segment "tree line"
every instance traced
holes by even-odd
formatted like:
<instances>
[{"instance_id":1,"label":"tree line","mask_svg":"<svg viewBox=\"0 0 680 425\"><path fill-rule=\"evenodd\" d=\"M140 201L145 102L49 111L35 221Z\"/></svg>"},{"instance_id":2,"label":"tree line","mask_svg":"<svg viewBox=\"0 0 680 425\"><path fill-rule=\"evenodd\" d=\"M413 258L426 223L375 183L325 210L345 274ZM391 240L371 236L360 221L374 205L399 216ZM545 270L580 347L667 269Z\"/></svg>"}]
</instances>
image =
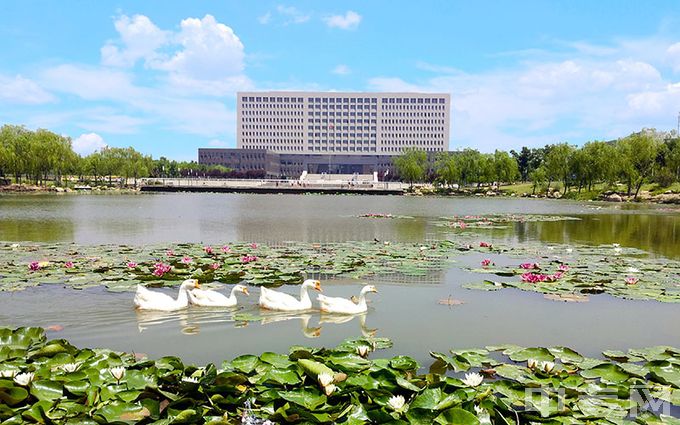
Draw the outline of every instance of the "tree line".
<instances>
[{"instance_id":1,"label":"tree line","mask_svg":"<svg viewBox=\"0 0 680 425\"><path fill-rule=\"evenodd\" d=\"M519 151L512 150L508 152L497 150L489 155L470 148L453 152L443 152L433 157L423 151L409 150L393 160L398 176L409 183L427 181L446 187L456 185L460 187L509 184L520 181L532 183L534 193L539 187L548 191L557 189L559 183L564 194L571 189L592 191L595 185L602 184L610 188L623 183L628 195L637 197L642 186L647 183L655 183L664 188L680 180L680 140L675 132L660 132L653 129L643 129L626 137L613 141L590 141L579 147L566 143L551 144L541 148L522 147Z\"/></svg>"},{"instance_id":2,"label":"tree line","mask_svg":"<svg viewBox=\"0 0 680 425\"><path fill-rule=\"evenodd\" d=\"M66 184L66 179L95 184L122 185L136 184L137 179L145 177L237 177L241 174L222 166L212 166L200 165L194 161L175 161L162 157L155 159L149 155L145 155L131 148L106 147L82 157L73 150L71 138L44 129L32 130L16 125L3 125L0 129L0 175L6 183L12 180L17 183L31 183L37 185L47 185L49 181L59 186Z\"/></svg>"}]
</instances>

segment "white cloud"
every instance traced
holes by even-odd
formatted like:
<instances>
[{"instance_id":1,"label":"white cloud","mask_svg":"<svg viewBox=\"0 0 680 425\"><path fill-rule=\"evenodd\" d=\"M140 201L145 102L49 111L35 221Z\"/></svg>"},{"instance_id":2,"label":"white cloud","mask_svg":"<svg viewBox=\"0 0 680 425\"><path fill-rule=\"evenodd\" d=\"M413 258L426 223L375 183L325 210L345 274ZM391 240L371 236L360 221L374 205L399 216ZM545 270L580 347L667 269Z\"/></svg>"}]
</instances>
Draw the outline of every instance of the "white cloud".
<instances>
[{"instance_id":1,"label":"white cloud","mask_svg":"<svg viewBox=\"0 0 680 425\"><path fill-rule=\"evenodd\" d=\"M673 44L669 46L666 52L668 61L676 72L680 72L680 42Z\"/></svg>"},{"instance_id":2,"label":"white cloud","mask_svg":"<svg viewBox=\"0 0 680 425\"><path fill-rule=\"evenodd\" d=\"M324 18L324 20L329 27L334 28L338 28L346 30L356 29L359 25L362 19L362 16L355 12L350 10L351 11L347 11L345 15L334 15Z\"/></svg>"},{"instance_id":3,"label":"white cloud","mask_svg":"<svg viewBox=\"0 0 680 425\"><path fill-rule=\"evenodd\" d=\"M213 147L232 147L230 143L222 140L217 139L213 139L208 142L208 146Z\"/></svg>"},{"instance_id":4,"label":"white cloud","mask_svg":"<svg viewBox=\"0 0 680 425\"><path fill-rule=\"evenodd\" d=\"M74 151L79 154L83 156L88 155L107 146L102 137L96 133L87 133L81 135L77 138L72 141L72 146Z\"/></svg>"},{"instance_id":5,"label":"white cloud","mask_svg":"<svg viewBox=\"0 0 680 425\"><path fill-rule=\"evenodd\" d=\"M33 105L53 102L57 99L35 82L20 75L16 75L13 77L0 74L0 100L10 103L17 104L28 104Z\"/></svg>"},{"instance_id":6,"label":"white cloud","mask_svg":"<svg viewBox=\"0 0 680 425\"><path fill-rule=\"evenodd\" d=\"M343 64L338 64L332 71L332 73L339 75L347 75L351 73L351 70L347 65Z\"/></svg>"},{"instance_id":7,"label":"white cloud","mask_svg":"<svg viewBox=\"0 0 680 425\"><path fill-rule=\"evenodd\" d=\"M271 12L268 12L258 17L258 21L259 23L264 25L268 24L271 20L272 14L271 16Z\"/></svg>"},{"instance_id":8,"label":"white cloud","mask_svg":"<svg viewBox=\"0 0 680 425\"><path fill-rule=\"evenodd\" d=\"M181 31L175 35L175 41L182 46L170 59L161 64L157 65L158 68L199 80L215 80L240 74L244 69L244 46L231 28L216 21L212 15L205 15L202 19L190 18L181 21Z\"/></svg>"},{"instance_id":9,"label":"white cloud","mask_svg":"<svg viewBox=\"0 0 680 425\"><path fill-rule=\"evenodd\" d=\"M301 12L296 7L290 6L278 5L276 9L277 12L284 17L285 21L284 22L285 25L292 24L300 24L308 22L311 17L311 14Z\"/></svg>"},{"instance_id":10,"label":"white cloud","mask_svg":"<svg viewBox=\"0 0 680 425\"><path fill-rule=\"evenodd\" d=\"M202 18L188 18L181 21L179 31L171 31L161 30L145 15L136 15L131 18L124 15L115 20L114 24L120 36L118 40L109 41L101 50L102 64L108 66L130 67L139 61L143 61L146 68L164 72L160 77L172 89L186 94L220 96L231 94L238 89L249 89L253 86L245 73L244 59L245 55L243 43L230 27L217 21L212 15L207 14Z\"/></svg>"},{"instance_id":11,"label":"white cloud","mask_svg":"<svg viewBox=\"0 0 680 425\"><path fill-rule=\"evenodd\" d=\"M132 75L124 71L71 64L66 64L47 69L41 74L43 84L55 91L59 91L74 94L86 100L117 100L124 101L128 99L143 96L145 90L135 86L132 81Z\"/></svg>"},{"instance_id":12,"label":"white cloud","mask_svg":"<svg viewBox=\"0 0 680 425\"><path fill-rule=\"evenodd\" d=\"M648 59L639 46L647 44L627 42L615 45L618 55L611 54L610 49L586 49L582 46L558 57L523 56L521 61L504 69L475 73L467 73L452 67L418 63L416 67L435 74L424 79L407 80L394 76L382 76L369 79L369 89L385 91L426 92L445 92L451 94L451 147L472 146L489 152L496 148L513 149L523 146L536 146L563 141L577 143L598 138L615 138L644 127L663 126L673 121L680 102L680 84L674 84L662 75L658 67L665 61L663 52L653 61L640 60L635 53Z\"/></svg>"},{"instance_id":13,"label":"white cloud","mask_svg":"<svg viewBox=\"0 0 680 425\"><path fill-rule=\"evenodd\" d=\"M142 59L148 64L158 59L159 55L156 51L169 41L169 32L163 31L159 28L147 17L143 15L135 15L131 18L125 15L123 15L116 19L114 25L120 36L120 41L109 41L106 45L101 48L102 64L112 66L129 67L134 65L137 61Z\"/></svg>"}]
</instances>

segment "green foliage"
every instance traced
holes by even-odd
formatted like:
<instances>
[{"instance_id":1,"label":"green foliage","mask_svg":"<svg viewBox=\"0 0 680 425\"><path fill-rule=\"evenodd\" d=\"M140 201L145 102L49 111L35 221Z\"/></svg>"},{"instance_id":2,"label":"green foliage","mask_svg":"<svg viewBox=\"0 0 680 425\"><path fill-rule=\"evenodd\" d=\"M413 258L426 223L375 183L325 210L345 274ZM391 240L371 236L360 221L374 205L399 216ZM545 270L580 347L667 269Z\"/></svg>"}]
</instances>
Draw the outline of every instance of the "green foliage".
<instances>
[{"instance_id":1,"label":"green foliage","mask_svg":"<svg viewBox=\"0 0 680 425\"><path fill-rule=\"evenodd\" d=\"M426 174L428 166L427 159L427 154L425 151L414 149L406 149L403 154L394 159L394 164L399 175L403 180L408 181L411 185L415 182L418 182L423 180Z\"/></svg>"},{"instance_id":2,"label":"green foliage","mask_svg":"<svg viewBox=\"0 0 680 425\"><path fill-rule=\"evenodd\" d=\"M332 349L292 347L289 354L264 353L260 355L244 355L223 363L219 368L212 364L199 366L185 364L175 356L150 359L104 349L80 349L61 339L48 341L40 328L0 329L0 420L4 423L166 424L175 423L194 424L263 423L266 418L275 423L312 424L401 423L405 424L574 423L621 423L629 416L637 423L674 423L641 408L652 398L676 406L680 406L680 350L672 347L654 347L617 352L605 352L606 360L585 357L566 347L522 347L511 345L431 353L433 360L427 373L420 372L418 364L411 357L373 358L371 352L391 346L391 341L381 338L365 338L346 341Z\"/></svg>"},{"instance_id":3,"label":"green foliage","mask_svg":"<svg viewBox=\"0 0 680 425\"><path fill-rule=\"evenodd\" d=\"M206 250L202 244L189 244L135 247L120 245L80 246L65 244L34 244L17 247L8 245L0 246L0 260L6 265L0 272L0 290L14 291L45 283L58 282L77 288L102 285L113 291L133 290L139 282L153 285L175 285L188 278L195 278L203 282L237 283L241 281L253 285L276 286L302 283L306 274L322 275L327 278L341 275L354 278L382 274L398 274L412 276L421 276L443 268L448 261L451 245L447 240L427 245L408 243L347 242L322 244L290 243L272 247L264 245L253 246L242 243ZM172 267L168 272L154 274L157 262Z\"/></svg>"}]
</instances>

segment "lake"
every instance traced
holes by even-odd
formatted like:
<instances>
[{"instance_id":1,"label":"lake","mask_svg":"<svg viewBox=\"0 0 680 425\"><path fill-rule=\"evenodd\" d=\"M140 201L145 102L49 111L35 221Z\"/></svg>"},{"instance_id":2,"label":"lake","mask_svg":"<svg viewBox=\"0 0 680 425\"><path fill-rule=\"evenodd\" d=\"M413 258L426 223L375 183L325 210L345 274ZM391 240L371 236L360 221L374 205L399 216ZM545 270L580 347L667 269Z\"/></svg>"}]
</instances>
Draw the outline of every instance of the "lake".
<instances>
[{"instance_id":1,"label":"lake","mask_svg":"<svg viewBox=\"0 0 680 425\"><path fill-rule=\"evenodd\" d=\"M76 290L50 285L0 295L0 326L61 326L64 330L48 333L51 337L66 338L78 346L99 346L157 356L176 355L194 363L217 362L245 353L284 352L292 345L333 346L346 338L370 335L392 338L396 346L386 354L410 354L427 366L430 362L427 352L508 343L531 346L566 345L592 356L603 350L658 345L680 346L680 309L676 304L618 299L605 294L592 296L584 303L568 303L545 300L541 294L508 289L490 292L463 289L460 285L485 278L461 267L480 263L480 253L459 256L449 268L422 278L379 277L357 280L347 278L322 281L325 295L348 296L358 293L363 283L375 283L380 293L371 295L367 315L343 318L315 313L286 315L266 313L261 320L246 322L232 320L233 310L191 308L177 313L138 313L132 308L132 293L111 293L102 288ZM10 242L75 242L82 245L116 243L137 245L179 242L225 243L235 241L274 244L284 242L396 241L421 243L455 237L448 227L436 225L440 217L502 213L564 215L580 220L513 223L509 228L478 230L486 239L514 244L537 242L548 244L613 244L642 249L657 257L677 261L680 257L680 214L677 207L505 198L461 198L370 196L204 194L170 194L102 195L3 195L0 199L0 240ZM238 313L261 314L256 306L258 289L252 288L250 298L242 298ZM364 213L388 213L413 219L357 218ZM463 305L445 306L438 302L449 297L464 301ZM495 254L489 257L497 263L515 261ZM297 293L297 287L282 287L284 292Z\"/></svg>"}]
</instances>

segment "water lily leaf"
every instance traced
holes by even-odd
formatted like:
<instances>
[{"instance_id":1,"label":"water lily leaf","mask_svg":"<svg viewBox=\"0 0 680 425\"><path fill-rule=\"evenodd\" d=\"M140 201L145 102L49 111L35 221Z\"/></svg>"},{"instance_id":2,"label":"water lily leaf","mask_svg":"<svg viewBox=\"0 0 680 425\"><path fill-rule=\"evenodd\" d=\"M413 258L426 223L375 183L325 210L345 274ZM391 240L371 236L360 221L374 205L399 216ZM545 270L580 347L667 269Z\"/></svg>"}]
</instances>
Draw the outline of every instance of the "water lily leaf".
<instances>
[{"instance_id":1,"label":"water lily leaf","mask_svg":"<svg viewBox=\"0 0 680 425\"><path fill-rule=\"evenodd\" d=\"M588 378L600 378L603 382L610 383L619 383L628 379L631 376L619 366L614 364L602 364L580 372L581 376Z\"/></svg>"},{"instance_id":2,"label":"water lily leaf","mask_svg":"<svg viewBox=\"0 0 680 425\"><path fill-rule=\"evenodd\" d=\"M84 380L76 380L74 381L69 381L64 383L64 388L69 392L75 395L80 396L85 395L90 387L89 382Z\"/></svg>"},{"instance_id":3,"label":"water lily leaf","mask_svg":"<svg viewBox=\"0 0 680 425\"><path fill-rule=\"evenodd\" d=\"M409 407L411 409L420 409L435 410L441 401L443 396L441 388L428 388L423 391L414 398Z\"/></svg>"},{"instance_id":4,"label":"water lily leaf","mask_svg":"<svg viewBox=\"0 0 680 425\"><path fill-rule=\"evenodd\" d=\"M63 384L59 382L47 380L37 380L32 382L30 390L31 394L40 400L46 400L50 401L62 397L63 393Z\"/></svg>"},{"instance_id":5,"label":"water lily leaf","mask_svg":"<svg viewBox=\"0 0 680 425\"><path fill-rule=\"evenodd\" d=\"M390 366L394 369L406 371L411 370L415 370L419 368L418 364L415 360L410 357L406 356L398 356L390 359Z\"/></svg>"},{"instance_id":6,"label":"water lily leaf","mask_svg":"<svg viewBox=\"0 0 680 425\"><path fill-rule=\"evenodd\" d=\"M263 384L270 381L283 385L294 385L300 383L300 379L299 375L292 370L288 369L281 369L273 367L259 377L256 382L258 384Z\"/></svg>"},{"instance_id":7,"label":"water lily leaf","mask_svg":"<svg viewBox=\"0 0 680 425\"><path fill-rule=\"evenodd\" d=\"M264 362L272 365L278 368L286 368L294 364L287 358L289 357L283 355L271 352L265 352L260 355L260 360Z\"/></svg>"},{"instance_id":8,"label":"water lily leaf","mask_svg":"<svg viewBox=\"0 0 680 425\"><path fill-rule=\"evenodd\" d=\"M647 366L653 377L658 382L672 385L677 388L680 388L680 365L676 363L672 363L667 361L652 361Z\"/></svg>"},{"instance_id":9,"label":"water lily leaf","mask_svg":"<svg viewBox=\"0 0 680 425\"><path fill-rule=\"evenodd\" d=\"M336 366L343 372L356 372L368 369L371 365L371 361L367 360L360 356L352 353L330 353L327 358L330 363Z\"/></svg>"},{"instance_id":10,"label":"water lily leaf","mask_svg":"<svg viewBox=\"0 0 680 425\"><path fill-rule=\"evenodd\" d=\"M24 388L11 386L5 387L0 386L0 401L10 406L16 405L25 400L28 396L28 391Z\"/></svg>"},{"instance_id":11,"label":"water lily leaf","mask_svg":"<svg viewBox=\"0 0 680 425\"><path fill-rule=\"evenodd\" d=\"M497 363L497 361L488 356L488 351L483 349L465 349L463 350L451 350L451 353L455 355L463 358L470 366L475 367L482 367L486 365L492 365Z\"/></svg>"},{"instance_id":12,"label":"water lily leaf","mask_svg":"<svg viewBox=\"0 0 680 425\"><path fill-rule=\"evenodd\" d=\"M432 410L415 408L411 407L407 412L406 415L409 424L425 425L429 425L433 423L437 415L437 412ZM397 421L390 421L389 423L394 423Z\"/></svg>"},{"instance_id":13,"label":"water lily leaf","mask_svg":"<svg viewBox=\"0 0 680 425\"><path fill-rule=\"evenodd\" d=\"M635 406L632 401L619 399L607 398L585 398L577 401L577 408L582 412L584 417L595 418L622 419L628 416L628 410Z\"/></svg>"},{"instance_id":14,"label":"water lily leaf","mask_svg":"<svg viewBox=\"0 0 680 425\"><path fill-rule=\"evenodd\" d=\"M259 363L259 357L252 355L243 355L236 358L231 361L231 366L240 371L248 374L252 372Z\"/></svg>"},{"instance_id":15,"label":"water lily leaf","mask_svg":"<svg viewBox=\"0 0 680 425\"><path fill-rule=\"evenodd\" d=\"M621 362L638 362L643 360L642 357L634 356L630 354L624 353L623 351L615 350L607 350L602 352L603 356L607 358Z\"/></svg>"},{"instance_id":16,"label":"water lily leaf","mask_svg":"<svg viewBox=\"0 0 680 425\"><path fill-rule=\"evenodd\" d=\"M583 361L584 358L577 352L566 347L551 347L547 350L556 358L560 359L564 363L568 363L577 364Z\"/></svg>"},{"instance_id":17,"label":"water lily leaf","mask_svg":"<svg viewBox=\"0 0 680 425\"><path fill-rule=\"evenodd\" d=\"M479 425L480 423L479 419L473 414L467 411L460 408L451 408L443 412L435 418L435 422L442 425L449 424L472 425Z\"/></svg>"},{"instance_id":18,"label":"water lily leaf","mask_svg":"<svg viewBox=\"0 0 680 425\"><path fill-rule=\"evenodd\" d=\"M283 399L301 406L310 410L315 410L326 402L326 396L320 393L316 390L308 389L300 389L293 391L279 391L278 395Z\"/></svg>"},{"instance_id":19,"label":"water lily leaf","mask_svg":"<svg viewBox=\"0 0 680 425\"><path fill-rule=\"evenodd\" d=\"M504 353L512 360L518 362L526 361L530 359L534 359L538 361L554 361L554 355L550 353L548 349L540 347L535 347L531 348L524 348L516 350L505 350Z\"/></svg>"},{"instance_id":20,"label":"water lily leaf","mask_svg":"<svg viewBox=\"0 0 680 425\"><path fill-rule=\"evenodd\" d=\"M381 384L380 380L376 379L369 375L361 374L354 375L350 375L345 382L346 387L357 387L366 390L376 389L380 388Z\"/></svg>"},{"instance_id":21,"label":"water lily leaf","mask_svg":"<svg viewBox=\"0 0 680 425\"><path fill-rule=\"evenodd\" d=\"M430 352L430 355L436 359L444 363L448 368L452 369L456 372L467 371L470 367L470 365L464 357L455 355L456 356L448 356L444 354L435 352Z\"/></svg>"},{"instance_id":22,"label":"water lily leaf","mask_svg":"<svg viewBox=\"0 0 680 425\"><path fill-rule=\"evenodd\" d=\"M529 379L528 370L525 368L512 364L502 364L495 367L494 370L497 375L505 378L523 382Z\"/></svg>"}]
</instances>

